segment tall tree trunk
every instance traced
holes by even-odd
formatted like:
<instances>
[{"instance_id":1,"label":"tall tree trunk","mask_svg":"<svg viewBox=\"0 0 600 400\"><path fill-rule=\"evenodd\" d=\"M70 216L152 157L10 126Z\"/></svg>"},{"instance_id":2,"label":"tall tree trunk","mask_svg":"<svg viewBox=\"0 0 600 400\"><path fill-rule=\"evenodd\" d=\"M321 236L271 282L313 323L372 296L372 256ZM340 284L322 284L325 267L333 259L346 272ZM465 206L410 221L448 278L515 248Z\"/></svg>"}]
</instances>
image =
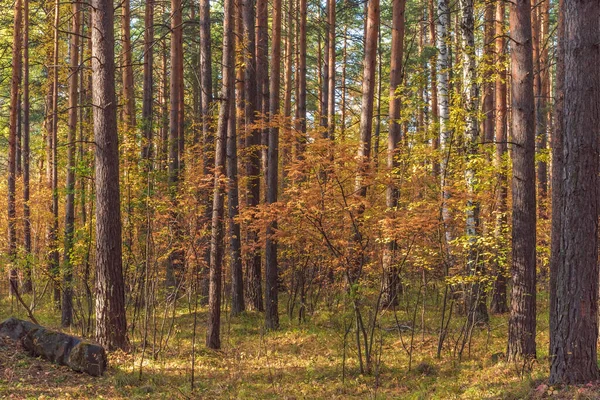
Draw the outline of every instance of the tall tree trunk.
<instances>
[{"instance_id":1,"label":"tall tree trunk","mask_svg":"<svg viewBox=\"0 0 600 400\"><path fill-rule=\"evenodd\" d=\"M136 123L135 114L135 105L134 84L132 58L131 35L131 29L130 27L131 21L130 0L125 0L121 3L122 9L122 37L123 43L122 74L123 96L123 101L124 105L123 110L123 120L128 127L135 127Z\"/></svg>"},{"instance_id":2,"label":"tall tree trunk","mask_svg":"<svg viewBox=\"0 0 600 400\"><path fill-rule=\"evenodd\" d=\"M438 57L437 52L434 52L430 60L430 76L431 82L430 91L431 95L430 99L431 103L431 125L433 127L432 148L436 151L439 147L440 140L439 129L439 115L438 98L437 69ZM436 27L436 18L434 4L434 0L429 0L428 4L429 24L429 46L437 46ZM438 178L440 174L440 164L436 161L433 166L433 175Z\"/></svg>"},{"instance_id":3,"label":"tall tree trunk","mask_svg":"<svg viewBox=\"0 0 600 400\"><path fill-rule=\"evenodd\" d=\"M509 360L536 358L535 334L536 330L536 221L535 176L535 139L531 19L530 0L518 0L510 4L511 60L512 140L514 144L512 149L513 169L512 187L513 203L512 258L512 278L511 309L509 322L507 355Z\"/></svg>"},{"instance_id":4,"label":"tall tree trunk","mask_svg":"<svg viewBox=\"0 0 600 400\"><path fill-rule=\"evenodd\" d=\"M262 98L262 89L258 87L256 47L255 18L255 0L243 0L243 32L245 47L244 57L245 71L245 92L246 96L245 117L245 130L246 137L245 146L248 151L248 157L246 163L247 184L246 189L246 206L251 210L256 208L260 200L260 182L261 152L260 148L261 140L261 130L254 127L256 113L261 111L260 106ZM246 278L246 292L248 308L260 311L264 310L262 291L261 256L258 250L258 231L252 227L248 227L246 240L249 250L247 255Z\"/></svg>"},{"instance_id":5,"label":"tall tree trunk","mask_svg":"<svg viewBox=\"0 0 600 400\"><path fill-rule=\"evenodd\" d=\"M53 296L55 304L60 307L60 286L59 282L60 270L59 261L58 238L58 175L57 171L58 167L57 155L58 141L58 90L59 32L59 21L60 13L59 0L56 0L55 4L54 27L53 62L53 74L51 104L52 116L50 125L49 140L50 146L49 150L50 186L52 195L51 206L51 211L52 217L48 233L48 245L50 246L49 259L49 268L50 274L53 280Z\"/></svg>"},{"instance_id":6,"label":"tall tree trunk","mask_svg":"<svg viewBox=\"0 0 600 400\"><path fill-rule=\"evenodd\" d=\"M79 54L80 16L80 3L75 1L72 5L72 24L71 28L73 33L70 37L70 47L69 52L70 60L69 83L69 116L68 114L67 159L66 197L65 212L64 253L62 307L62 314L61 323L63 327L67 327L71 325L73 317L73 310L72 299L73 295L72 284L73 265L71 260L74 243L75 211L75 155L78 115L78 82Z\"/></svg>"},{"instance_id":7,"label":"tall tree trunk","mask_svg":"<svg viewBox=\"0 0 600 400\"><path fill-rule=\"evenodd\" d=\"M9 230L8 247L8 253L10 265L9 280L9 287L11 292L16 292L18 289L18 278L16 266L17 258L16 206L15 201L16 163L16 152L17 120L19 96L19 84L21 69L22 54L21 50L22 0L16 0L14 7L14 23L13 40L12 63L12 72L10 96L9 137L8 180L8 226Z\"/></svg>"},{"instance_id":8,"label":"tall tree trunk","mask_svg":"<svg viewBox=\"0 0 600 400\"><path fill-rule=\"evenodd\" d=\"M213 204L210 257L209 315L206 342L207 347L214 349L220 349L220 330L221 304L223 247L224 226L223 228L224 202L223 178L226 173L226 155L229 120L235 116L230 114L233 109L229 106L234 103L234 37L232 33L233 27L233 0L225 0L224 6L223 43L223 70L222 74L223 78L221 95L222 99L218 122L215 161Z\"/></svg>"},{"instance_id":9,"label":"tall tree trunk","mask_svg":"<svg viewBox=\"0 0 600 400\"><path fill-rule=\"evenodd\" d=\"M203 153L203 172L206 177L213 176L215 141L212 125L212 108L213 104L212 79L212 48L211 37L210 4L210 0L200 0L199 12L200 28L200 79L201 101ZM207 300L209 288L209 281L208 276L210 268L210 246L207 242L203 254L203 260L206 268L201 272L201 292L203 296L203 303ZM212 204L212 193L208 189L202 198L205 203L205 207L203 217L203 223L209 225L213 215Z\"/></svg>"},{"instance_id":10,"label":"tall tree trunk","mask_svg":"<svg viewBox=\"0 0 600 400\"><path fill-rule=\"evenodd\" d=\"M183 235L178 207L177 194L178 184L181 171L181 162L180 141L183 134L183 104L182 100L183 80L183 48L182 25L182 5L181 0L171 0L172 19L171 24L172 35L171 40L171 64L170 87L169 142L169 182L172 207L170 221L174 238L174 243L167 262L167 268L166 283L168 287L176 287L184 270L185 254L182 241Z\"/></svg>"},{"instance_id":11,"label":"tall tree trunk","mask_svg":"<svg viewBox=\"0 0 600 400\"><path fill-rule=\"evenodd\" d=\"M227 158L226 162L228 182L228 221L231 279L231 290L232 300L231 311L233 315L237 315L245 310L243 283L243 272L241 250L241 231L238 219L239 211L238 166L237 136L236 125L242 130L244 119L244 70L243 29L242 0L235 0L235 12L236 74L235 82L236 90L236 102L230 101L230 112L227 136Z\"/></svg>"},{"instance_id":12,"label":"tall tree trunk","mask_svg":"<svg viewBox=\"0 0 600 400\"><path fill-rule=\"evenodd\" d=\"M336 77L336 0L327 0L327 9L328 45L328 72L327 76L328 80L327 84L328 86L327 124L328 136L332 141L334 139L336 123L335 120L335 107L336 93L335 89Z\"/></svg>"},{"instance_id":13,"label":"tall tree trunk","mask_svg":"<svg viewBox=\"0 0 600 400\"><path fill-rule=\"evenodd\" d=\"M282 7L281 0L274 0L273 9L271 64L271 73L269 89L270 94L269 109L270 126L269 131L267 185L267 203L270 205L277 202L278 188L278 165L280 97L281 43ZM266 232L265 265L266 282L265 289L265 325L267 329L273 330L279 328L278 302L278 276L277 241L273 236L277 228L277 220L268 221Z\"/></svg>"},{"instance_id":14,"label":"tall tree trunk","mask_svg":"<svg viewBox=\"0 0 600 400\"><path fill-rule=\"evenodd\" d=\"M437 80L439 100L438 106L439 122L439 139L441 154L440 170L441 202L441 213L445 236L445 248L452 239L450 224L450 213L447 202L449 198L449 192L447 186L448 163L450 155L445 153L449 152L449 145L451 133L449 127L449 101L450 89L449 87L450 79L449 75L451 59L449 46L450 12L448 0L438 0L437 27L437 48L439 53L437 56Z\"/></svg>"},{"instance_id":15,"label":"tall tree trunk","mask_svg":"<svg viewBox=\"0 0 600 400\"><path fill-rule=\"evenodd\" d=\"M153 147L153 112L154 90L153 86L154 52L154 0L148 0L146 3L145 11L144 52L143 81L142 129L143 139L142 152L141 156L145 160L146 164L145 168L152 169Z\"/></svg>"},{"instance_id":16,"label":"tall tree trunk","mask_svg":"<svg viewBox=\"0 0 600 400\"><path fill-rule=\"evenodd\" d=\"M299 0L299 36L298 41L299 53L298 70L299 68L298 79L298 98L296 99L297 115L297 121L300 133L300 141L303 142L305 137L307 127L307 123L306 119L307 115L306 103L307 85L306 79L307 75L307 65L306 61L307 43L307 0Z\"/></svg>"},{"instance_id":17,"label":"tall tree trunk","mask_svg":"<svg viewBox=\"0 0 600 400\"><path fill-rule=\"evenodd\" d=\"M481 279L484 274L483 264L480 260L478 248L478 239L480 226L480 203L475 199L476 171L475 167L478 156L479 137L478 108L477 103L479 95L479 88L477 82L477 70L476 72L474 0L461 0L462 17L461 26L462 30L463 70L464 91L466 115L465 150L467 164L465 172L468 194L466 212L466 233L469 244L467 260L467 269L469 274L475 278L471 286L468 302L470 323L474 324L481 323L487 323L489 319L487 311L485 290L482 288Z\"/></svg>"},{"instance_id":18,"label":"tall tree trunk","mask_svg":"<svg viewBox=\"0 0 600 400\"><path fill-rule=\"evenodd\" d=\"M495 5L493 1L489 1L485 3L484 21L484 61L485 69L483 75L483 112L484 116L483 125L483 141L486 143L492 143L494 140L494 125L495 121L494 114L494 83L492 80L492 71L494 60L494 23Z\"/></svg>"},{"instance_id":19,"label":"tall tree trunk","mask_svg":"<svg viewBox=\"0 0 600 400\"><path fill-rule=\"evenodd\" d=\"M269 77L268 73L269 69L268 42L269 37L268 32L268 21L269 17L268 0L256 0L256 75L258 96L256 106L256 111L262 115L262 121L266 123L269 110ZM268 158L268 128L263 126L261 129L261 167L266 181ZM266 196L266 189L263 194Z\"/></svg>"},{"instance_id":20,"label":"tall tree trunk","mask_svg":"<svg viewBox=\"0 0 600 400\"><path fill-rule=\"evenodd\" d=\"M33 290L32 275L32 265L31 258L32 252L31 227L31 214L29 202L30 198L30 106L29 83L29 0L24 0L23 7L23 80L22 82L23 86L23 209L24 231L25 269L25 276L23 286L23 292L28 293Z\"/></svg>"},{"instance_id":21,"label":"tall tree trunk","mask_svg":"<svg viewBox=\"0 0 600 400\"><path fill-rule=\"evenodd\" d=\"M401 87L403 68L405 19L404 15L406 0L393 0L392 5L392 33L389 102L389 125L388 146L387 165L391 175L399 165L398 158L398 146L401 141L402 132L400 123L401 99L397 89ZM383 255L384 281L384 292L383 305L394 306L398 304L398 296L401 291L399 272L397 261L397 243L394 238L386 244ZM393 182L388 185L386 195L386 204L388 211L393 213L398 205L399 195L399 188Z\"/></svg>"},{"instance_id":22,"label":"tall tree trunk","mask_svg":"<svg viewBox=\"0 0 600 400\"><path fill-rule=\"evenodd\" d=\"M92 0L92 58L93 92L94 136L96 153L95 170L96 202L96 329L95 337L97 341L109 350L127 348L124 284L122 268L122 250L119 175L119 160L116 109L114 44L114 9L112 0Z\"/></svg>"},{"instance_id":23,"label":"tall tree trunk","mask_svg":"<svg viewBox=\"0 0 600 400\"><path fill-rule=\"evenodd\" d=\"M600 52L598 45L600 30L598 23L600 5L597 1L565 2L562 8L564 15L564 30L559 38L564 64L564 102L562 106L563 117L562 126L557 128L563 130L562 154L560 214L560 244L554 280L556 295L551 311L554 315L550 334L552 338L550 380L552 384L578 384L596 381L600 375L597 363L598 315L598 191L599 179L598 175L599 159L598 127L600 123L600 114L598 106L600 99Z\"/></svg>"},{"instance_id":24,"label":"tall tree trunk","mask_svg":"<svg viewBox=\"0 0 600 400\"><path fill-rule=\"evenodd\" d=\"M506 51L506 41L504 37L505 5L503 1L496 1L495 39L497 74L495 85L495 103L496 107L495 120L495 138L496 144L495 165L498 170L497 212L495 234L497 238L504 235L507 222L507 204L508 190L507 171L504 164L508 148L507 143L508 139L507 130L507 76L505 67ZM497 266L490 311L495 314L502 314L508 312L506 293L507 289L507 278L505 269Z\"/></svg>"},{"instance_id":25,"label":"tall tree trunk","mask_svg":"<svg viewBox=\"0 0 600 400\"><path fill-rule=\"evenodd\" d=\"M549 94L548 85L549 77L547 61L548 61L548 50L549 40L548 31L549 27L548 14L549 0L545 0L537 8L537 51L537 58L536 63L537 71L536 80L537 84L535 88L536 106L535 112L536 120L536 142L538 154L543 154L547 151L548 121L548 100ZM543 159L546 157L540 157L537 163L538 195L539 203L539 217L547 219L547 207L546 203L548 188L548 183L547 162Z\"/></svg>"}]
</instances>

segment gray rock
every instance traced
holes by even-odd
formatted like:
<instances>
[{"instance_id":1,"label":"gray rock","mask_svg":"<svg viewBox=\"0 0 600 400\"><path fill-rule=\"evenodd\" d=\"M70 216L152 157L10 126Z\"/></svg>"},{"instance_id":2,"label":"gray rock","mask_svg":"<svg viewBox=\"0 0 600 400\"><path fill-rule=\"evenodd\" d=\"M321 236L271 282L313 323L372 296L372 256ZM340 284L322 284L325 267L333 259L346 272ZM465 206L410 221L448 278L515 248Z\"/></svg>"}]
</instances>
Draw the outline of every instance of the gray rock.
<instances>
[{"instance_id":1,"label":"gray rock","mask_svg":"<svg viewBox=\"0 0 600 400\"><path fill-rule=\"evenodd\" d=\"M7 319L0 323L0 336L10 337L9 338L15 341L20 341L30 330L41 327L28 321L20 320L12 317Z\"/></svg>"}]
</instances>

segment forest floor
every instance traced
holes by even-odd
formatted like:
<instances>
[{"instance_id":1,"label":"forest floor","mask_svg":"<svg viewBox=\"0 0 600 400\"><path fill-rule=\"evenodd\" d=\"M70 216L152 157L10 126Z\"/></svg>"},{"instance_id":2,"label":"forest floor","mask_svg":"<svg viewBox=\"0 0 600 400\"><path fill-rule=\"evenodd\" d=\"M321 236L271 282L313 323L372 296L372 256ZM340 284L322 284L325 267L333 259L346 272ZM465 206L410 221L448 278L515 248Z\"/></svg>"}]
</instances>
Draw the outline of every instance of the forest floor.
<instances>
[{"instance_id":1,"label":"forest floor","mask_svg":"<svg viewBox=\"0 0 600 400\"><path fill-rule=\"evenodd\" d=\"M465 349L461 360L453 353L458 330L449 334L441 359L436 359L438 313L423 313L424 330L419 315L414 332L393 330L396 319L384 314L374 344L375 362L372 375L359 374L357 354L351 332L344 351L344 329L339 326L341 313L335 310L315 312L306 324L291 321L282 313L281 330L267 333L262 330L262 315L250 311L236 318L226 317L223 323L222 351L205 350L204 343L205 309L201 309L198 316L194 391L191 390L191 359L194 316L184 302L166 322L162 337L148 338L144 361L141 366L141 338L134 338L132 352L110 354L109 370L100 378L91 377L25 354L17 343L6 340L0 340L0 398L23 399L85 398L112 399L162 398L167 399L213 398L284 399L322 398L333 399L353 398L370 399L523 399L527 398L600 399L600 385L562 388L550 387L546 384L548 372L548 323L544 305L547 299L541 299L538 323L538 360L526 370L521 366L505 363L500 355L505 349L507 316L493 316L489 328L475 329L469 348ZM41 324L55 328L59 326L58 314L49 306L35 312ZM0 305L0 321L13 314L24 319L24 312L5 299ZM417 315L408 307L395 316ZM411 338L413 342L412 362L409 358ZM153 344L158 353L156 358L151 357ZM458 329L461 317L455 319Z\"/></svg>"}]
</instances>

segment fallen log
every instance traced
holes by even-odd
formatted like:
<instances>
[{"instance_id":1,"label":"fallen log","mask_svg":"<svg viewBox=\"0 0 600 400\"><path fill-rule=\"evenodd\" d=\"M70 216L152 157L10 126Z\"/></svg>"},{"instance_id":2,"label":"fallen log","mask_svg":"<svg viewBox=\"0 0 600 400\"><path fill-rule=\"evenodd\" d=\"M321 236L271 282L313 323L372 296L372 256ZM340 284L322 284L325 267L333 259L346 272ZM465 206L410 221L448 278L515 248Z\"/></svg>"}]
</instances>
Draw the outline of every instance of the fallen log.
<instances>
[{"instance_id":1,"label":"fallen log","mask_svg":"<svg viewBox=\"0 0 600 400\"><path fill-rule=\"evenodd\" d=\"M75 371L88 373L93 376L99 376L103 374L107 366L106 352L102 346L70 335L48 329L30 322L14 318L10 318L0 323L0 335L9 337L14 340L21 340L24 348L33 356L40 356L52 362L68 366Z\"/></svg>"}]
</instances>

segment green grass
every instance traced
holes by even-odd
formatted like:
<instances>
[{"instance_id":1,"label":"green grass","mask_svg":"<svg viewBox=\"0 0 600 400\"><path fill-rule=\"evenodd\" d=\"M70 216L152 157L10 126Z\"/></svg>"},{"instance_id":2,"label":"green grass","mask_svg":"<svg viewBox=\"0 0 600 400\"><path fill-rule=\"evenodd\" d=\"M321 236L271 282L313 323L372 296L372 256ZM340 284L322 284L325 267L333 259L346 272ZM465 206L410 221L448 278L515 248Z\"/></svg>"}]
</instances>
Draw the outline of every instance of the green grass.
<instances>
[{"instance_id":1,"label":"green grass","mask_svg":"<svg viewBox=\"0 0 600 400\"><path fill-rule=\"evenodd\" d=\"M343 320L347 315L340 305L315 313L305 325L291 320L281 313L281 329L275 332L264 333L262 314L249 312L234 318L225 315L222 324L222 350L215 351L204 348L206 310L201 308L198 319L194 391L190 388L193 315L183 303L176 313L173 331L169 342L156 359L151 356L151 344L147 350L140 377L141 338L136 334L132 352L111 354L109 371L101 378L92 378L26 355L11 349L8 361L0 357L0 397L25 398L103 398L142 399L204 398L277 399L309 398L322 399L360 398L379 399L395 398L408 399L520 399L532 397L535 389L547 376L548 319L546 310L547 296L540 292L538 304L538 360L526 373L516 365L492 361L492 355L504 351L506 344L507 316L492 316L489 329L475 329L471 344L464 352L461 361L453 352L464 317L455 316L441 359L436 358L439 311L434 298L429 299L424 317L424 334L421 328L421 311L419 307L415 331L412 368L408 371L409 357L405 348L410 342L410 332L399 333L392 330L378 330L376 348L381 357L373 375L360 375L352 331L348 337L344 373ZM59 327L58 313L48 304L35 312L42 324ZM0 320L12 315L25 317L23 312L4 300L0 305ZM413 313L414 299L409 299L408 308L404 302L397 316L400 321L411 321ZM379 325L384 328L395 326L395 319L389 311L383 315Z\"/></svg>"}]
</instances>

